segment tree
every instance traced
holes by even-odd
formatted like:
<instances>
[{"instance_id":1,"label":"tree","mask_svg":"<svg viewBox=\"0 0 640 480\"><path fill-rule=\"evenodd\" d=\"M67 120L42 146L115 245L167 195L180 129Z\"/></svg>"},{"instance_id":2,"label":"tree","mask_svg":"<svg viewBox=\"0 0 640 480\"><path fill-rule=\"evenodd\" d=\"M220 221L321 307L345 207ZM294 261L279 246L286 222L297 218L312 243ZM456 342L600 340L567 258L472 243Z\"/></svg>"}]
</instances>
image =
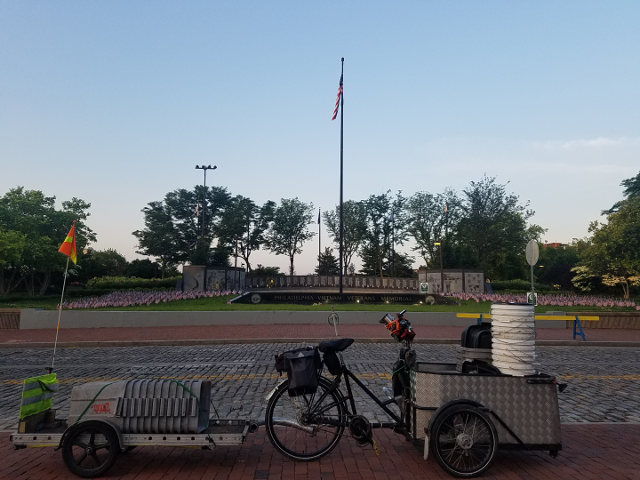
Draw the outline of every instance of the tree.
<instances>
[{"instance_id":1,"label":"tree","mask_svg":"<svg viewBox=\"0 0 640 480\"><path fill-rule=\"evenodd\" d=\"M464 195L461 202L461 217L457 227L455 242L463 246L462 250L468 249L464 254L470 256L476 268L482 269L491 278L505 279L526 278L526 264L522 260L522 254L529 239L538 239L544 229L536 225L527 226L527 220L535 213L527 208L527 204L521 205L516 195L506 193L506 185L497 184L496 179L484 176L479 182L471 182L470 186L463 191Z\"/></svg>"},{"instance_id":2,"label":"tree","mask_svg":"<svg viewBox=\"0 0 640 480\"><path fill-rule=\"evenodd\" d=\"M621 286L625 300L630 297L630 287L640 285L640 196L632 196L621 202L617 210L607 216L607 223L592 222L589 231L592 235L582 253L580 265L587 268L591 273L601 276L603 284L610 286Z\"/></svg>"},{"instance_id":3,"label":"tree","mask_svg":"<svg viewBox=\"0 0 640 480\"><path fill-rule=\"evenodd\" d=\"M234 245L233 254L237 253L238 257L243 259L249 272L251 272L251 265L249 259L252 252L259 249L265 242L265 233L269 226L269 222L273 219L273 214L275 207L275 203L271 201L266 202L262 207L258 207L251 199L238 195L232 198L221 219L219 236L224 243Z\"/></svg>"},{"instance_id":4,"label":"tree","mask_svg":"<svg viewBox=\"0 0 640 480\"><path fill-rule=\"evenodd\" d=\"M58 252L58 248L66 236L72 223L76 219L76 243L79 257L85 245L95 240L95 233L83 223L89 215L90 204L75 197L68 201L63 201L61 210L56 209L54 196L45 196L41 191L26 190L22 187L15 187L0 198L0 241L12 243L5 253L0 254L0 293L7 293L22 287L29 295L44 294L51 284L53 274L63 272L65 268L65 257ZM70 270L73 274L73 264Z\"/></svg>"},{"instance_id":5,"label":"tree","mask_svg":"<svg viewBox=\"0 0 640 480\"><path fill-rule=\"evenodd\" d=\"M11 230L7 231L0 230L0 294L4 294L8 293L17 286L18 282L16 281L20 271L19 266L26 243L26 235L20 232Z\"/></svg>"},{"instance_id":6,"label":"tree","mask_svg":"<svg viewBox=\"0 0 640 480\"><path fill-rule=\"evenodd\" d=\"M135 259L127 265L125 275L128 277L133 277L149 279L156 278L160 278L162 274L162 270L159 264L148 259Z\"/></svg>"},{"instance_id":7,"label":"tree","mask_svg":"<svg viewBox=\"0 0 640 480\"><path fill-rule=\"evenodd\" d=\"M325 250L318 257L318 265L315 270L316 275L339 275L340 271L338 259L333 255L333 251L330 247L325 247Z\"/></svg>"},{"instance_id":8,"label":"tree","mask_svg":"<svg viewBox=\"0 0 640 480\"><path fill-rule=\"evenodd\" d=\"M313 204L308 204L301 202L297 197L292 199L281 199L280 205L276 207L270 227L266 234L266 244L268 249L276 254L284 254L288 255L290 261L289 274L294 275L294 261L295 255L301 253L301 248L304 243L316 234L310 232L308 227L312 220Z\"/></svg>"},{"instance_id":9,"label":"tree","mask_svg":"<svg viewBox=\"0 0 640 480\"><path fill-rule=\"evenodd\" d=\"M636 176L622 181L620 185L624 187L623 196L627 199L632 199L640 197L640 171ZM608 210L602 212L603 215L611 214L619 210L619 209L625 200L624 199L617 202Z\"/></svg>"},{"instance_id":10,"label":"tree","mask_svg":"<svg viewBox=\"0 0 640 480\"><path fill-rule=\"evenodd\" d=\"M351 263L353 256L358 252L364 241L367 229L366 208L364 202L351 201L343 202L343 272L347 275L348 267ZM340 240L340 207L337 205L335 211L330 211L324 212L323 216L325 224L329 233L332 237L339 252Z\"/></svg>"},{"instance_id":11,"label":"tree","mask_svg":"<svg viewBox=\"0 0 640 480\"><path fill-rule=\"evenodd\" d=\"M396 245L402 245L406 238L406 231L405 227L407 222L404 210L404 204L406 200L399 190L395 197L390 196L390 190L380 195L371 195L365 202L366 207L367 230L364 243L360 251L363 264L361 272L370 275L380 275L381 279L385 275L392 276L396 275L394 261L397 257L395 251Z\"/></svg>"},{"instance_id":12,"label":"tree","mask_svg":"<svg viewBox=\"0 0 640 480\"><path fill-rule=\"evenodd\" d=\"M138 248L137 253L157 258L161 266L162 277L167 269L186 260L188 254L186 251L189 241L186 237L195 236L184 232L180 233L173 221L171 213L167 207L160 202L150 202L143 210L145 221L145 230L135 230L132 234L138 238Z\"/></svg>"},{"instance_id":13,"label":"tree","mask_svg":"<svg viewBox=\"0 0 640 480\"><path fill-rule=\"evenodd\" d=\"M219 187L206 187L198 186L192 191L181 189L166 194L164 200L151 202L142 210L145 218L145 229L132 232L138 239L138 253L157 258L161 265L163 272L189 260L194 264L209 264L228 260L229 252L229 244L223 244L223 260L212 258L211 245L214 238L218 237L220 220L229 204L230 196L225 188Z\"/></svg>"},{"instance_id":14,"label":"tree","mask_svg":"<svg viewBox=\"0 0 640 480\"><path fill-rule=\"evenodd\" d=\"M77 268L78 272L77 276L80 281L85 283L95 277L110 276L116 277L125 275L128 264L126 258L113 249L108 249L101 251L97 251L89 249L83 257L83 261L79 263Z\"/></svg>"},{"instance_id":15,"label":"tree","mask_svg":"<svg viewBox=\"0 0 640 480\"><path fill-rule=\"evenodd\" d=\"M406 205L407 219L407 231L417 245L411 249L419 252L424 261L426 266L433 268L439 264L439 247L434 244L439 241L444 245L449 245L449 235L456 228L460 215L460 202L454 191L447 190L442 194L433 195L427 192L418 192L409 198Z\"/></svg>"},{"instance_id":16,"label":"tree","mask_svg":"<svg viewBox=\"0 0 640 480\"><path fill-rule=\"evenodd\" d=\"M575 274L571 271L578 263L579 259L578 248L574 245L567 245L551 246L545 245L540 250L540 258L538 264L540 268L536 268L537 280L543 283L551 285L555 285L564 290L569 290L572 286L572 279Z\"/></svg>"},{"instance_id":17,"label":"tree","mask_svg":"<svg viewBox=\"0 0 640 480\"><path fill-rule=\"evenodd\" d=\"M280 272L280 268L276 266L265 266L258 264L256 268L252 271L252 275L256 277L269 277L284 276L284 274Z\"/></svg>"}]
</instances>

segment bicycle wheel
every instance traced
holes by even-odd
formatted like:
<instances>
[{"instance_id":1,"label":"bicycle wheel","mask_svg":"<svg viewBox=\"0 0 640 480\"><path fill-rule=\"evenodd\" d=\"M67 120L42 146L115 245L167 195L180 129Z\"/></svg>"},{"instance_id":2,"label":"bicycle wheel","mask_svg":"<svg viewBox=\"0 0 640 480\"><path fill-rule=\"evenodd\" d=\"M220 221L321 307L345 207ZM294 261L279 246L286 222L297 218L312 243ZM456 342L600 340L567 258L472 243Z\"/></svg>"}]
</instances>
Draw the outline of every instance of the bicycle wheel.
<instances>
[{"instance_id":1,"label":"bicycle wheel","mask_svg":"<svg viewBox=\"0 0 640 480\"><path fill-rule=\"evenodd\" d=\"M455 405L440 413L436 419L429 436L432 451L441 467L453 476L467 478L478 476L489 467L494 458L498 445L497 433L493 424L487 416L479 409L470 405Z\"/></svg>"},{"instance_id":2,"label":"bicycle wheel","mask_svg":"<svg viewBox=\"0 0 640 480\"><path fill-rule=\"evenodd\" d=\"M319 383L317 391L313 394L308 394L291 397L288 392L288 382L283 382L272 396L267 405L265 421L268 436L275 448L283 454L295 460L308 461L315 460L327 454L336 446L344 431L346 420L344 409L344 399L339 391L330 391L331 382L321 377Z\"/></svg>"}]
</instances>

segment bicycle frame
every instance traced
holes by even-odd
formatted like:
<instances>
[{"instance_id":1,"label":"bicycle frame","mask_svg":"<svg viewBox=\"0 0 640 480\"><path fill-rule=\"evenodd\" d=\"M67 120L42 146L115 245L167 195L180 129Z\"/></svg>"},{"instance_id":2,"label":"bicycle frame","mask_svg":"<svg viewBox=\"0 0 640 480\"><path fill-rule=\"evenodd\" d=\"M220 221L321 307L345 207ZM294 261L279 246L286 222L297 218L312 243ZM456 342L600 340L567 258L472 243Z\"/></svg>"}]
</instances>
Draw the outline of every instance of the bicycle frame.
<instances>
[{"instance_id":1,"label":"bicycle frame","mask_svg":"<svg viewBox=\"0 0 640 480\"><path fill-rule=\"evenodd\" d=\"M352 417L358 415L356 404L351 383L351 380L362 389L362 391L378 405L388 416L394 420L393 422L370 422L371 428L386 428L401 429L402 433L406 433L408 430L406 421L402 417L406 417L406 411L404 415L398 416L395 412L388 408L388 405L395 402L395 398L391 398L384 401L380 400L368 387L351 372L345 364L341 361L341 371L332 382L331 391L337 390L342 394L339 387L343 379L346 387L347 395L341 395L343 402L347 412L347 417Z\"/></svg>"}]
</instances>

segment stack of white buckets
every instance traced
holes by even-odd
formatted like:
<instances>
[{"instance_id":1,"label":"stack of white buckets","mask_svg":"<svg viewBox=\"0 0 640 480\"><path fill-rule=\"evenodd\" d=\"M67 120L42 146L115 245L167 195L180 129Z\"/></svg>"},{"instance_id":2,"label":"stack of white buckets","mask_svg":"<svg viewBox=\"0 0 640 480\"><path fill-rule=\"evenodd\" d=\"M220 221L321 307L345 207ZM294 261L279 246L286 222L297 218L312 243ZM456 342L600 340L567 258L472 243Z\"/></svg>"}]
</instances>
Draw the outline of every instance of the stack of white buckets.
<instances>
[{"instance_id":1,"label":"stack of white buckets","mask_svg":"<svg viewBox=\"0 0 640 480\"><path fill-rule=\"evenodd\" d=\"M531 375L535 373L534 363L535 359L535 331L534 306L529 304L491 304L492 364L504 374L519 376Z\"/></svg>"}]
</instances>

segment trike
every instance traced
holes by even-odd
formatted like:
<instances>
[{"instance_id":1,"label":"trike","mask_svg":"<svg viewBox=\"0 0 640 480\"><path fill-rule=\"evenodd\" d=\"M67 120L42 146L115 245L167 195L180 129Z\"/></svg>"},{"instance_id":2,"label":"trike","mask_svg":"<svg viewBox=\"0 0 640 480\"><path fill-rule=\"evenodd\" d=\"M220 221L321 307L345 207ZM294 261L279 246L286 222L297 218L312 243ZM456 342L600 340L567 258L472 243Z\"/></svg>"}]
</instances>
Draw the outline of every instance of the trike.
<instances>
[{"instance_id":1,"label":"trike","mask_svg":"<svg viewBox=\"0 0 640 480\"><path fill-rule=\"evenodd\" d=\"M485 362L474 360L458 369L456 364L419 363L411 346L414 334L403 310L394 318L387 314L381 321L403 345L393 369L393 396L385 400L378 398L345 364L341 353L353 343L352 339L339 339L321 342L316 348L299 349L276 355L276 369L287 372L287 378L273 390L269 397L265 420L268 436L276 449L293 460L306 461L315 460L333 451L346 429L361 444L371 443L375 447L372 432L374 428L390 428L417 443L424 442L424 457L432 453L442 468L452 475L464 478L478 476L490 466L499 447L548 450L554 457L561 448L560 425L555 378L544 374L521 376L504 375ZM390 417L391 422L373 422L358 413L352 386L352 381ZM397 405L396 412L389 407L393 404ZM333 377L320 375L325 371Z\"/></svg>"}]
</instances>

